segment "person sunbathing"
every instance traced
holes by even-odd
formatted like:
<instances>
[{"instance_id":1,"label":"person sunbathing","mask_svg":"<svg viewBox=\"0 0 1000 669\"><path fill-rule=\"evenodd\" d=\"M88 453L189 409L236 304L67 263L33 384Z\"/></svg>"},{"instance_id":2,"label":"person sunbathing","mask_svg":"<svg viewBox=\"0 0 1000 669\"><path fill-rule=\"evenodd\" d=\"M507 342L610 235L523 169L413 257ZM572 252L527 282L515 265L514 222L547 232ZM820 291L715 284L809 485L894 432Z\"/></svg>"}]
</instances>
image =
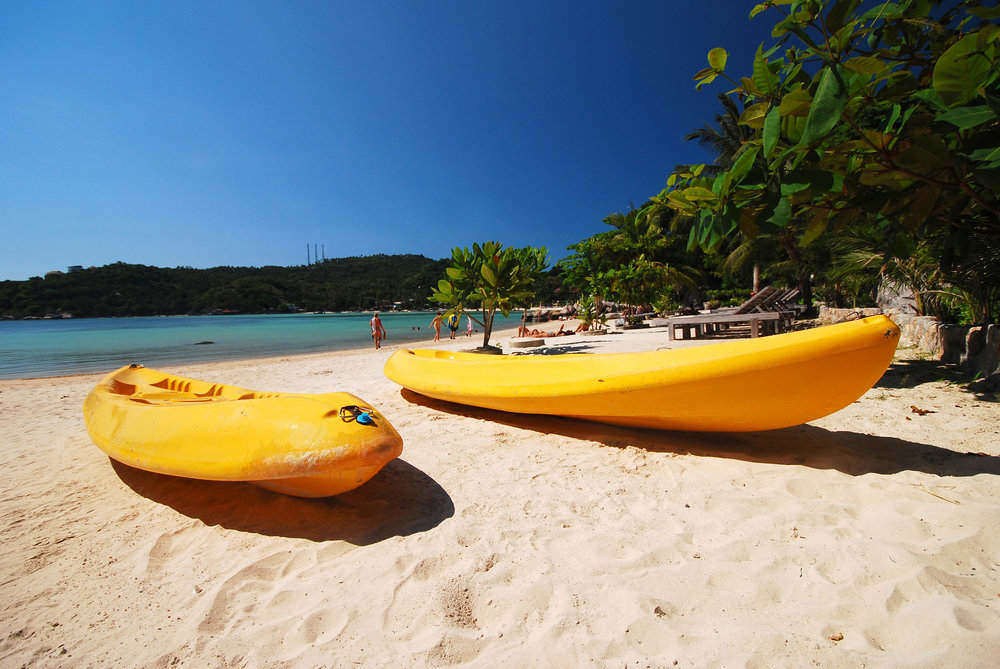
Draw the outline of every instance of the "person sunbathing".
<instances>
[{"instance_id":1,"label":"person sunbathing","mask_svg":"<svg viewBox=\"0 0 1000 669\"><path fill-rule=\"evenodd\" d=\"M553 332L541 331L537 329L533 329L527 333L531 336L540 337L548 337L567 336L575 333L564 330L565 325L561 323L559 330Z\"/></svg>"}]
</instances>

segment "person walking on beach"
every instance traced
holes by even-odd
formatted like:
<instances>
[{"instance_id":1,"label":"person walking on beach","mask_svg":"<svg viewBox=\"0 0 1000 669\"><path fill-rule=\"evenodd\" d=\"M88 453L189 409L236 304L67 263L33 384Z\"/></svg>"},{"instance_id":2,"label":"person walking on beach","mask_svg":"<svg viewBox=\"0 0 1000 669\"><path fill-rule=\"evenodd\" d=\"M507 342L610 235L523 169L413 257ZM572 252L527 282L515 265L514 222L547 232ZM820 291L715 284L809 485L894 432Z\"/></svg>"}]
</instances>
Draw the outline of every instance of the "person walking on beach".
<instances>
[{"instance_id":1,"label":"person walking on beach","mask_svg":"<svg viewBox=\"0 0 1000 669\"><path fill-rule=\"evenodd\" d=\"M448 319L448 324L450 332L450 339L455 339L459 324L459 317L457 313L452 313Z\"/></svg>"},{"instance_id":2,"label":"person walking on beach","mask_svg":"<svg viewBox=\"0 0 1000 669\"><path fill-rule=\"evenodd\" d=\"M383 338L387 338L387 333L379 317L379 312L376 311L370 321L372 336L376 349L380 349L381 345L381 341Z\"/></svg>"},{"instance_id":3,"label":"person walking on beach","mask_svg":"<svg viewBox=\"0 0 1000 669\"><path fill-rule=\"evenodd\" d=\"M473 323L470 315L467 314L467 321L466 336L471 337L473 333Z\"/></svg>"},{"instance_id":4,"label":"person walking on beach","mask_svg":"<svg viewBox=\"0 0 1000 669\"><path fill-rule=\"evenodd\" d=\"M440 341L440 333L442 321L442 317L440 312L435 314L435 315L430 325L434 328L435 333L433 341Z\"/></svg>"}]
</instances>

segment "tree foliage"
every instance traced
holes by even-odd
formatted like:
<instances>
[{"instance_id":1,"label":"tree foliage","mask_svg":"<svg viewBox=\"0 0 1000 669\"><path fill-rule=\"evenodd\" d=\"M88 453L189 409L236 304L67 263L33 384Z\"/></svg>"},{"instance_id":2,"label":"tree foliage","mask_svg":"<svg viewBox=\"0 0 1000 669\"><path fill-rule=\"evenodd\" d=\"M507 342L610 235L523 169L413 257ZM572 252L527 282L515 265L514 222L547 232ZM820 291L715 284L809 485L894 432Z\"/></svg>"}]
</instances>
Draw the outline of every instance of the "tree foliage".
<instances>
[{"instance_id":1,"label":"tree foliage","mask_svg":"<svg viewBox=\"0 0 1000 669\"><path fill-rule=\"evenodd\" d=\"M528 306L535 297L537 284L548 264L548 254L545 248L526 247L522 248L505 247L499 242L491 241L473 245L472 249L455 247L452 252L452 263L445 269L446 277L440 280L429 299L448 307L447 315L466 313L484 328L483 348L488 348L495 315L499 310L506 318L514 308ZM477 307L481 317L473 316L469 311L471 307Z\"/></svg>"},{"instance_id":2,"label":"tree foliage","mask_svg":"<svg viewBox=\"0 0 1000 669\"><path fill-rule=\"evenodd\" d=\"M0 315L11 317L40 317L48 314L67 313L81 317L112 316L136 316L230 312L263 313L304 309L310 311L348 311L390 307L398 301L403 308L426 308L428 293L447 263L417 255L374 256L334 259L316 264L293 267L219 267L208 269L166 268L120 263L64 274L52 274L23 281L0 281Z\"/></svg>"},{"instance_id":3,"label":"tree foliage","mask_svg":"<svg viewBox=\"0 0 1000 669\"><path fill-rule=\"evenodd\" d=\"M1000 245L1000 28L996 24L1000 9L969 1L910 0L864 3L859 0L769 0L753 7L751 18L761 14L774 17L773 44L759 46L748 77L730 78L720 48L709 52L709 67L695 75L700 86L722 77L736 85L730 92L743 106L737 123L751 131L727 167L714 173L696 169L676 170L653 201L690 222L689 246L717 250L727 238L752 239L765 234L779 240L791 261L807 272L806 248L861 230L888 254L899 231L913 239L926 239L941 260L939 283L955 286L968 301L975 320L992 319L997 295L969 268L986 266Z\"/></svg>"},{"instance_id":4,"label":"tree foliage","mask_svg":"<svg viewBox=\"0 0 1000 669\"><path fill-rule=\"evenodd\" d=\"M648 203L642 210L633 209L625 214L618 213L608 216L603 221L613 229L596 234L570 246L572 254L560 262L566 285L584 296L597 296L631 305L652 305L669 292L678 293L693 289L704 275L697 267L701 254L697 251L690 252L684 249L682 240L662 228L663 210Z\"/></svg>"}]
</instances>

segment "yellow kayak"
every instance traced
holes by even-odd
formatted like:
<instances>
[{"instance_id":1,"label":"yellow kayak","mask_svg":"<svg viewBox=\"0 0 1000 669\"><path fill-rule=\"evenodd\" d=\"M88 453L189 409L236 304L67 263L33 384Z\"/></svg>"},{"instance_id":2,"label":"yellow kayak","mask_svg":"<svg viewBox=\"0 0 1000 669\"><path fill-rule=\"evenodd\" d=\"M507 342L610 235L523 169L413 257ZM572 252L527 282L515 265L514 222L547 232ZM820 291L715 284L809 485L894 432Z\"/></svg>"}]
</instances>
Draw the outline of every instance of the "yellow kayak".
<instances>
[{"instance_id":1,"label":"yellow kayak","mask_svg":"<svg viewBox=\"0 0 1000 669\"><path fill-rule=\"evenodd\" d=\"M264 392L195 380L134 365L107 374L88 395L83 406L88 433L100 449L119 462L148 471L198 479L249 482L274 491L301 497L321 497L342 493L362 485L402 452L402 439L390 423L364 401L349 393L303 394Z\"/></svg>"},{"instance_id":2,"label":"yellow kayak","mask_svg":"<svg viewBox=\"0 0 1000 669\"><path fill-rule=\"evenodd\" d=\"M878 380L890 364L899 339L899 327L883 315L860 320L779 335L682 349L634 353L495 356L425 349L396 351L385 364L385 376L404 387L426 396L457 403L518 413L558 415L619 425L690 431L758 431L797 425L833 413L857 399Z\"/></svg>"}]
</instances>

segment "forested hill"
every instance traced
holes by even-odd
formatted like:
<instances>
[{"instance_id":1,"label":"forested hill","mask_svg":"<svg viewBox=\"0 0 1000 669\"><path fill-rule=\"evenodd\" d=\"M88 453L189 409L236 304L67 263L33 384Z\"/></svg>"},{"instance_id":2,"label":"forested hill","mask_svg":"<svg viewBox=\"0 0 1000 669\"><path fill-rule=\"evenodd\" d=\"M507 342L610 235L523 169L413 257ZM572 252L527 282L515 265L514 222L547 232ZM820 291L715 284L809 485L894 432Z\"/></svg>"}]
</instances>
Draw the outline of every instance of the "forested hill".
<instances>
[{"instance_id":1,"label":"forested hill","mask_svg":"<svg viewBox=\"0 0 1000 669\"><path fill-rule=\"evenodd\" d=\"M218 313L222 312L265 313L297 310L320 311L365 310L375 307L386 309L398 301L400 308L427 308L432 287L444 276L445 260L434 260L418 255L374 255L326 260L316 264L291 267L219 267L207 269L165 268L119 263L67 273L53 273L23 281L0 281L0 317L24 318L66 313L78 317Z\"/></svg>"}]
</instances>

